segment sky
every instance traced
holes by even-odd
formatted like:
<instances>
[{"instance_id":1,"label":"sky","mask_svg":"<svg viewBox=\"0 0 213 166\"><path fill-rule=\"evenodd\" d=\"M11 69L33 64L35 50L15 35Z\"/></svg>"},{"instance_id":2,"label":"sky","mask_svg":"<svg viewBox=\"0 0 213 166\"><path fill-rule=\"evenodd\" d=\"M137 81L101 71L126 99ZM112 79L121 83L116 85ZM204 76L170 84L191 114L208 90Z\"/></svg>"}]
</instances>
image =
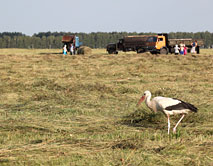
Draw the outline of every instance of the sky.
<instances>
[{"instance_id":1,"label":"sky","mask_svg":"<svg viewBox=\"0 0 213 166\"><path fill-rule=\"evenodd\" d=\"M158 33L181 32L202 32L206 31L213 32L213 0L127 0L51 0L0 0L0 32L20 32L27 35L33 35L34 33L45 32L83 32L87 33L96 32L152 32Z\"/></svg>"}]
</instances>

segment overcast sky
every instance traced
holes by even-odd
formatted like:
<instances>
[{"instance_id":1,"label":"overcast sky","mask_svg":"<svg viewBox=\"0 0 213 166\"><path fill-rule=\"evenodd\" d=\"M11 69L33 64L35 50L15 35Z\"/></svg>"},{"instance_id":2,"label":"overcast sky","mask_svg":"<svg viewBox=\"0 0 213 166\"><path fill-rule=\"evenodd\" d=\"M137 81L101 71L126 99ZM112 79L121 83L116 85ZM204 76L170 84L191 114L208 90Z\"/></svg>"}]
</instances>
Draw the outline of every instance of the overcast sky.
<instances>
[{"instance_id":1,"label":"overcast sky","mask_svg":"<svg viewBox=\"0 0 213 166\"><path fill-rule=\"evenodd\" d=\"M119 32L123 31L130 32L154 32L158 33L163 32L201 32L206 31L213 32L213 0L127 0L51 0L0 0L0 32L21 32L28 35L32 35L35 33L51 31L52 32L84 32L88 33L93 32L110 32L115 31Z\"/></svg>"}]
</instances>

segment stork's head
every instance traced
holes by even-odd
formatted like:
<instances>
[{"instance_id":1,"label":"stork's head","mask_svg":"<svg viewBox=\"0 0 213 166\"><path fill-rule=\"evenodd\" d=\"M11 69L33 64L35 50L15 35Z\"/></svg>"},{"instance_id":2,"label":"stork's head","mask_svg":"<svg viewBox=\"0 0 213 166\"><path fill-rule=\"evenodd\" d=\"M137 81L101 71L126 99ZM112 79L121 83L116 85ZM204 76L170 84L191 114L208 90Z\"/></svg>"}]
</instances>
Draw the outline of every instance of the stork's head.
<instances>
[{"instance_id":1,"label":"stork's head","mask_svg":"<svg viewBox=\"0 0 213 166\"><path fill-rule=\"evenodd\" d=\"M151 96L151 92L150 91L146 90L142 96L137 104L137 106L141 104L148 96Z\"/></svg>"}]
</instances>

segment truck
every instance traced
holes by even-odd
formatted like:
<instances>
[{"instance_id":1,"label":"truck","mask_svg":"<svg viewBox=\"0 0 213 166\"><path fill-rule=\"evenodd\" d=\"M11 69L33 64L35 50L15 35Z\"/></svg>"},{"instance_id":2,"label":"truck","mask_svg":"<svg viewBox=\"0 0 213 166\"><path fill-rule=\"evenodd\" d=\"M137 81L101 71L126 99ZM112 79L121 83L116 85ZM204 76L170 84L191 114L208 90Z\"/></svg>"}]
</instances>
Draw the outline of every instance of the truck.
<instances>
[{"instance_id":1,"label":"truck","mask_svg":"<svg viewBox=\"0 0 213 166\"><path fill-rule=\"evenodd\" d=\"M153 54L164 54L173 53L175 52L174 48L176 44L180 45L181 43L186 45L185 46L189 49L188 50L189 53L192 47L191 43L194 41L196 41L191 38L187 39L170 39L168 38L168 34L164 33L165 34L149 35L140 35L130 36L126 36L118 41L118 43L112 43L108 44L106 48L108 53L111 54L117 54L119 50L120 51L125 51L123 52L130 51L135 51L138 53L149 52ZM204 45L202 40L197 40L198 46L197 44L196 50L199 55L200 50L200 46Z\"/></svg>"},{"instance_id":2,"label":"truck","mask_svg":"<svg viewBox=\"0 0 213 166\"><path fill-rule=\"evenodd\" d=\"M71 45L72 43L74 47L74 54L82 44L79 40L79 37L75 35L64 35L62 38L63 47L65 44L67 46L67 50L69 53Z\"/></svg>"}]
</instances>

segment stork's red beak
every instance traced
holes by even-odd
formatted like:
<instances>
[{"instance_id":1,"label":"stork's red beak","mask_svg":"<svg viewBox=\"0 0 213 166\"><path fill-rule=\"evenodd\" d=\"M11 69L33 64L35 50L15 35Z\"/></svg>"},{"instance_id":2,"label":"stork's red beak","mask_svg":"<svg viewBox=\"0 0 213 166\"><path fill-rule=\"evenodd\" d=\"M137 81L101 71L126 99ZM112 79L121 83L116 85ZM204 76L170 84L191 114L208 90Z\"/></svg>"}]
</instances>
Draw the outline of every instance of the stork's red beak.
<instances>
[{"instance_id":1,"label":"stork's red beak","mask_svg":"<svg viewBox=\"0 0 213 166\"><path fill-rule=\"evenodd\" d=\"M137 106L138 106L142 103L145 98L145 96L142 96L138 103L137 102Z\"/></svg>"}]
</instances>

